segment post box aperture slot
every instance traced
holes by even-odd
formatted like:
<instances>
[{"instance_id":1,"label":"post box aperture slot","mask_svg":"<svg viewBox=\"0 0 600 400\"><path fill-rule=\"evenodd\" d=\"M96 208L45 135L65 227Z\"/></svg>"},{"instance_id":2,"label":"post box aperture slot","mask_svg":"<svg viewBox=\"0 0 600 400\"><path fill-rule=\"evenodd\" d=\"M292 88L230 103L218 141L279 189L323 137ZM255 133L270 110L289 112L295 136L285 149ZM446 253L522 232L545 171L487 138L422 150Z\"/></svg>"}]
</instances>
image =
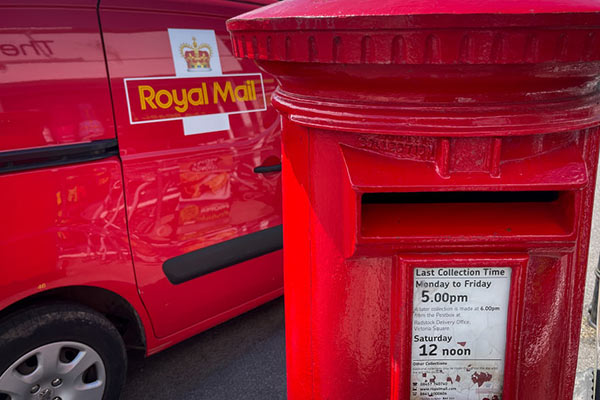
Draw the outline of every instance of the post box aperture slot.
<instances>
[{"instance_id":1,"label":"post box aperture slot","mask_svg":"<svg viewBox=\"0 0 600 400\"><path fill-rule=\"evenodd\" d=\"M480 192L466 191L454 191L450 192L415 192L393 193L366 193L362 195L362 204L420 204L443 203L511 203L534 202L552 202L558 200L560 192L556 191L491 191Z\"/></svg>"},{"instance_id":2,"label":"post box aperture slot","mask_svg":"<svg viewBox=\"0 0 600 400\"><path fill-rule=\"evenodd\" d=\"M482 237L551 236L563 237L571 234L573 230L571 219L576 195L573 191L447 191L446 192L366 193L361 195L360 237L367 239L385 238L452 237Z\"/></svg>"}]
</instances>

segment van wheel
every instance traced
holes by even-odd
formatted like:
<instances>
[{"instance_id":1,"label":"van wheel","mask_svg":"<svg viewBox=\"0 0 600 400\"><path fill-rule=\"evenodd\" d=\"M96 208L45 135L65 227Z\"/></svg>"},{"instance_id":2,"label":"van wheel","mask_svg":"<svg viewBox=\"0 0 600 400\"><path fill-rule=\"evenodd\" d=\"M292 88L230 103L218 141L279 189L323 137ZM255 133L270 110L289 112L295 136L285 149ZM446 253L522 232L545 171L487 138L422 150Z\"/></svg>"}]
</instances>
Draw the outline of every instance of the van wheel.
<instances>
[{"instance_id":1,"label":"van wheel","mask_svg":"<svg viewBox=\"0 0 600 400\"><path fill-rule=\"evenodd\" d=\"M0 400L10 400L31 399L50 400L83 399L87 400L118 399L126 374L126 353L123 341L117 330L105 317L91 309L74 304L58 303L30 308L15 313L0 322Z\"/></svg>"}]
</instances>

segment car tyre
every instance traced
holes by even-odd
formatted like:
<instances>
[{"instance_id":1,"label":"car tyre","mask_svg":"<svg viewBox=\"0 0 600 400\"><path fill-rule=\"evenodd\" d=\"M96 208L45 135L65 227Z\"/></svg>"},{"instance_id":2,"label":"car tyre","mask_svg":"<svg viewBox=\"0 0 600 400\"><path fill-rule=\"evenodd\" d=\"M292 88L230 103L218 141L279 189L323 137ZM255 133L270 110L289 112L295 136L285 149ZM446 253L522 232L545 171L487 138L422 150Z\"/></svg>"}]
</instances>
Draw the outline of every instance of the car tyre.
<instances>
[{"instance_id":1,"label":"car tyre","mask_svg":"<svg viewBox=\"0 0 600 400\"><path fill-rule=\"evenodd\" d=\"M59 399L88 399L109 400L118 399L125 379L127 360L125 347L122 338L112 323L99 313L91 309L80 305L67 303L55 303L25 309L14 313L0 320L0 400L10 400L22 398Z\"/></svg>"}]
</instances>

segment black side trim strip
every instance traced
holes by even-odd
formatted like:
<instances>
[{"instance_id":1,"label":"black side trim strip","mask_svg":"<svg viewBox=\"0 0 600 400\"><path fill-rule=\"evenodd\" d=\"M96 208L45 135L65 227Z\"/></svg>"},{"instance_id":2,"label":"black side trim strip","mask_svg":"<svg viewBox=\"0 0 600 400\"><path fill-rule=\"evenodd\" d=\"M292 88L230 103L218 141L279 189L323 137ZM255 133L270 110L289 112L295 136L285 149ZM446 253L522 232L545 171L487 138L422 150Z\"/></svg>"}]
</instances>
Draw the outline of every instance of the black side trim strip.
<instances>
[{"instance_id":1,"label":"black side trim strip","mask_svg":"<svg viewBox=\"0 0 600 400\"><path fill-rule=\"evenodd\" d=\"M116 139L106 139L83 143L45 147L14 151L0 152L0 173L4 173L42 168L98 160L119 154L118 143Z\"/></svg>"},{"instance_id":2,"label":"black side trim strip","mask_svg":"<svg viewBox=\"0 0 600 400\"><path fill-rule=\"evenodd\" d=\"M167 260L163 264L163 271L171 283L180 284L193 279L234 265L278 250L283 249L282 224L268 229L256 232L223 242L187 253Z\"/></svg>"},{"instance_id":3,"label":"black side trim strip","mask_svg":"<svg viewBox=\"0 0 600 400\"><path fill-rule=\"evenodd\" d=\"M264 174L262 173L281 172L281 164L275 164L277 165L265 166L261 166L254 168L253 172Z\"/></svg>"}]
</instances>

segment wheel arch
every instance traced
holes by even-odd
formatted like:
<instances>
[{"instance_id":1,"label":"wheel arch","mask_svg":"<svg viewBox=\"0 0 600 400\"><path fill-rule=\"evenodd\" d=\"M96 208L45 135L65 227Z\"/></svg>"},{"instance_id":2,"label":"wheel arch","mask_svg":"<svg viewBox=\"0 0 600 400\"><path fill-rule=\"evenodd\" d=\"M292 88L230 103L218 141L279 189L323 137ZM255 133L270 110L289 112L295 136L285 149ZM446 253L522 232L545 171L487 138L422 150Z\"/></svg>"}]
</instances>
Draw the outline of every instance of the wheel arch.
<instances>
[{"instance_id":1,"label":"wheel arch","mask_svg":"<svg viewBox=\"0 0 600 400\"><path fill-rule=\"evenodd\" d=\"M81 285L54 288L24 298L0 310L0 321L11 315L27 308L55 301L75 303L88 307L102 314L113 324L120 334L127 348L145 352L147 344L144 326L136 309L122 296L105 288Z\"/></svg>"}]
</instances>

